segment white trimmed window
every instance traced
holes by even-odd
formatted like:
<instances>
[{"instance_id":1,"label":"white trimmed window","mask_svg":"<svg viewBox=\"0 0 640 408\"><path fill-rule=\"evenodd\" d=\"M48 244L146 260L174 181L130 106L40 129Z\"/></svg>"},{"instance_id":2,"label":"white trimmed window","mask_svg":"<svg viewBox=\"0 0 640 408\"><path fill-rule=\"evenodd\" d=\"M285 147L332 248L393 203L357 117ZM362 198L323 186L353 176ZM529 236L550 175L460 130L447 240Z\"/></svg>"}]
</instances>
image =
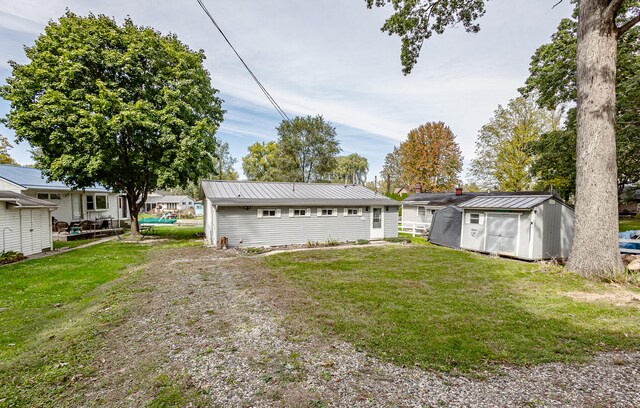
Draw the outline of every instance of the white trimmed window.
<instances>
[{"instance_id":1,"label":"white trimmed window","mask_svg":"<svg viewBox=\"0 0 640 408\"><path fill-rule=\"evenodd\" d=\"M93 195L86 195L86 207L87 211L103 211L109 208L108 202L108 198L106 194L97 194Z\"/></svg>"},{"instance_id":2,"label":"white trimmed window","mask_svg":"<svg viewBox=\"0 0 640 408\"><path fill-rule=\"evenodd\" d=\"M279 209L258 209L257 212L257 217L260 218L280 218L281 216L281 210Z\"/></svg>"},{"instance_id":3,"label":"white trimmed window","mask_svg":"<svg viewBox=\"0 0 640 408\"><path fill-rule=\"evenodd\" d=\"M303 209L289 209L289 217L310 217L311 215L311 209L309 208L305 208Z\"/></svg>"},{"instance_id":4,"label":"white trimmed window","mask_svg":"<svg viewBox=\"0 0 640 408\"><path fill-rule=\"evenodd\" d=\"M468 224L472 224L483 225L484 223L484 214L476 213L467 213L466 216L466 223Z\"/></svg>"},{"instance_id":5,"label":"white trimmed window","mask_svg":"<svg viewBox=\"0 0 640 408\"><path fill-rule=\"evenodd\" d=\"M320 217L337 216L337 208L318 208L317 211L317 216Z\"/></svg>"},{"instance_id":6,"label":"white trimmed window","mask_svg":"<svg viewBox=\"0 0 640 408\"><path fill-rule=\"evenodd\" d=\"M364 209L360 208L344 208L344 212L343 215L346 216L361 216L363 211L362 210Z\"/></svg>"},{"instance_id":7,"label":"white trimmed window","mask_svg":"<svg viewBox=\"0 0 640 408\"><path fill-rule=\"evenodd\" d=\"M61 194L59 193L37 193L37 197L38 199L47 200L61 200Z\"/></svg>"},{"instance_id":8,"label":"white trimmed window","mask_svg":"<svg viewBox=\"0 0 640 408\"><path fill-rule=\"evenodd\" d=\"M417 213L418 217L424 218L426 215L426 207L420 206L418 206L417 209Z\"/></svg>"}]
</instances>

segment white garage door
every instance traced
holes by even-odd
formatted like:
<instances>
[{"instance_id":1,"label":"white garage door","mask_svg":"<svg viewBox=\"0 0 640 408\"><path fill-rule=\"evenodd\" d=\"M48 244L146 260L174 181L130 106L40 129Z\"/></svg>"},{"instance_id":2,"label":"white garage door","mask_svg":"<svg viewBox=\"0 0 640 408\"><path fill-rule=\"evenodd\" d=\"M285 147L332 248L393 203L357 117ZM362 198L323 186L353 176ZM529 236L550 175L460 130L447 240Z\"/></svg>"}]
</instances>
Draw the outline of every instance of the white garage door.
<instances>
[{"instance_id":1,"label":"white garage door","mask_svg":"<svg viewBox=\"0 0 640 408\"><path fill-rule=\"evenodd\" d=\"M518 214L488 214L487 223L487 231L486 252L510 255L516 255L517 247L518 223Z\"/></svg>"},{"instance_id":2,"label":"white garage door","mask_svg":"<svg viewBox=\"0 0 640 408\"><path fill-rule=\"evenodd\" d=\"M32 254L36 252L33 245L34 237L33 214L33 210L29 209L20 209L21 225L21 233L22 253L27 256Z\"/></svg>"}]
</instances>

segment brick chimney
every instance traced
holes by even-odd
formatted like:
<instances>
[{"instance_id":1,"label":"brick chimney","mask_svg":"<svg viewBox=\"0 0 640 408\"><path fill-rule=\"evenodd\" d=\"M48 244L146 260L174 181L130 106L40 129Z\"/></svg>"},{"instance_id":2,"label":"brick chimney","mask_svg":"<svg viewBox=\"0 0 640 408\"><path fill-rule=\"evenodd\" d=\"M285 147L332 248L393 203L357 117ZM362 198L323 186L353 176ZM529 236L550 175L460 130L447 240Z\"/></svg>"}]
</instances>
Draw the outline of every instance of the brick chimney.
<instances>
[{"instance_id":1,"label":"brick chimney","mask_svg":"<svg viewBox=\"0 0 640 408\"><path fill-rule=\"evenodd\" d=\"M458 186L455 190L455 195L458 196L462 195L463 193L463 188L459 187Z\"/></svg>"},{"instance_id":2,"label":"brick chimney","mask_svg":"<svg viewBox=\"0 0 640 408\"><path fill-rule=\"evenodd\" d=\"M415 193L421 193L422 191L422 187L421 183L417 183L414 188Z\"/></svg>"}]
</instances>

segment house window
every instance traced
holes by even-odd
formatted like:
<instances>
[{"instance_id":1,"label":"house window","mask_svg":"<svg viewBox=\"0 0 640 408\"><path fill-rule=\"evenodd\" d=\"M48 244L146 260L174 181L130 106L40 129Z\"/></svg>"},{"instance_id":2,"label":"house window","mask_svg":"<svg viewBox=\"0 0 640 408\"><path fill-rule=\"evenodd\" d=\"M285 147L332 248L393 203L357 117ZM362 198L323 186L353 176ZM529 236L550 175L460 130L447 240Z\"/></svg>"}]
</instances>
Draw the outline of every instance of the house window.
<instances>
[{"instance_id":1,"label":"house window","mask_svg":"<svg viewBox=\"0 0 640 408\"><path fill-rule=\"evenodd\" d=\"M306 209L294 209L294 216L306 216L307 214Z\"/></svg>"},{"instance_id":2,"label":"house window","mask_svg":"<svg viewBox=\"0 0 640 408\"><path fill-rule=\"evenodd\" d=\"M321 212L321 216L333 216L333 209L322 209Z\"/></svg>"},{"instance_id":3,"label":"house window","mask_svg":"<svg viewBox=\"0 0 640 408\"><path fill-rule=\"evenodd\" d=\"M257 213L258 218L277 218L281 217L281 211L278 209L259 209L258 208Z\"/></svg>"},{"instance_id":4,"label":"house window","mask_svg":"<svg viewBox=\"0 0 640 408\"><path fill-rule=\"evenodd\" d=\"M426 215L426 208L424 207L417 207L418 209L418 216L424 219L424 218Z\"/></svg>"},{"instance_id":5,"label":"house window","mask_svg":"<svg viewBox=\"0 0 640 408\"><path fill-rule=\"evenodd\" d=\"M61 195L58 193L37 193L37 198L43 200L59 200L61 199Z\"/></svg>"},{"instance_id":6,"label":"house window","mask_svg":"<svg viewBox=\"0 0 640 408\"><path fill-rule=\"evenodd\" d=\"M108 202L107 195L99 194L94 195L86 195L86 207L87 211L103 211L108 209Z\"/></svg>"},{"instance_id":7,"label":"house window","mask_svg":"<svg viewBox=\"0 0 640 408\"><path fill-rule=\"evenodd\" d=\"M345 216L358 216L362 215L362 208L345 208L344 213Z\"/></svg>"}]
</instances>

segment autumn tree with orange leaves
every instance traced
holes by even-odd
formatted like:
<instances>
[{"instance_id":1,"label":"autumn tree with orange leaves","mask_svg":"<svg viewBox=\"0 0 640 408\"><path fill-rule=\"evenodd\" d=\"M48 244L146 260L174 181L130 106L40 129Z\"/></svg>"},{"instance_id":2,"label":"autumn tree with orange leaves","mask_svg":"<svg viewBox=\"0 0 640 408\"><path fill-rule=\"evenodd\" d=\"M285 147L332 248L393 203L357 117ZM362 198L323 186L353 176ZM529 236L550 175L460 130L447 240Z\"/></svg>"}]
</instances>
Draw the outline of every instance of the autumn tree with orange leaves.
<instances>
[{"instance_id":1,"label":"autumn tree with orange leaves","mask_svg":"<svg viewBox=\"0 0 640 408\"><path fill-rule=\"evenodd\" d=\"M451 191L459 182L459 175L462 169L462 159L460 147L455 141L455 136L449 127L442 122L429 122L409 132L407 140L400 145L400 165L403 177L412 186L421 183L423 191L436 192Z\"/></svg>"}]
</instances>

